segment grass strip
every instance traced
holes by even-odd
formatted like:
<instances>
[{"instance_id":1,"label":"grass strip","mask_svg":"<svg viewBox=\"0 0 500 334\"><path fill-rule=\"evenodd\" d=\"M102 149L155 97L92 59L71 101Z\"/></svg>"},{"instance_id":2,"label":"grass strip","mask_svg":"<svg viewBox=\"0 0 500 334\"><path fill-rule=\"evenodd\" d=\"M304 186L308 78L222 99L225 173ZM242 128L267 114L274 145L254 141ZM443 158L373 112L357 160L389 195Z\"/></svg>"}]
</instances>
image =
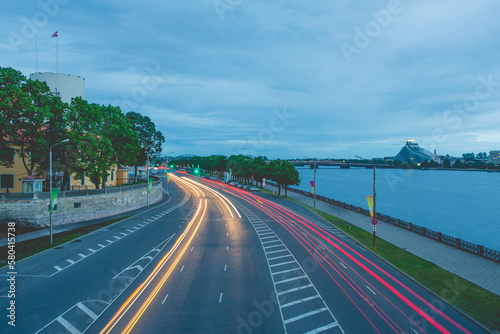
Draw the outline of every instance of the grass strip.
<instances>
[{"instance_id":1,"label":"grass strip","mask_svg":"<svg viewBox=\"0 0 500 334\"><path fill-rule=\"evenodd\" d=\"M320 210L316 209L316 213L354 239L381 257L425 287L449 303L492 330L500 331L500 296L495 294L432 263L394 245L378 237L376 239L377 248L373 251L373 235L365 230L351 224L344 220ZM313 208L293 199L286 199L307 206L312 212ZM277 196L269 191L265 190L262 192Z\"/></svg>"},{"instance_id":2,"label":"grass strip","mask_svg":"<svg viewBox=\"0 0 500 334\"><path fill-rule=\"evenodd\" d=\"M53 235L53 243L51 246L49 236L45 236L34 239L21 242L16 242L15 246L16 256L16 262L33 255L51 248L56 247L67 242L75 239L104 227L134 216L133 214L126 216L99 223L85 226L69 231L58 233ZM0 247L0 268L7 264L8 246Z\"/></svg>"}]
</instances>

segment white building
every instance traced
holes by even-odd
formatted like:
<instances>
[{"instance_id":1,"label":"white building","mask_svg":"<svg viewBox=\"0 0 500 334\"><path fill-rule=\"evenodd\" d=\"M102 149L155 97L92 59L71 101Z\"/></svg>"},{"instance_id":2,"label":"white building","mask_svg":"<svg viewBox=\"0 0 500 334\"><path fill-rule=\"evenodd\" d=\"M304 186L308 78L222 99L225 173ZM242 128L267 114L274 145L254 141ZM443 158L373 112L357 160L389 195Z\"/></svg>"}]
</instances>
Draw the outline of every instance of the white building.
<instances>
[{"instance_id":1,"label":"white building","mask_svg":"<svg viewBox=\"0 0 500 334\"><path fill-rule=\"evenodd\" d=\"M54 93L60 96L62 101L66 103L71 103L71 99L75 97L81 97L85 100L85 79L82 77L70 74L58 73L45 72L45 73L38 72L30 75L30 79L34 80L45 81L53 93Z\"/></svg>"},{"instance_id":2,"label":"white building","mask_svg":"<svg viewBox=\"0 0 500 334\"><path fill-rule=\"evenodd\" d=\"M500 163L500 150L489 151L489 162L495 164L495 165L499 165Z\"/></svg>"}]
</instances>

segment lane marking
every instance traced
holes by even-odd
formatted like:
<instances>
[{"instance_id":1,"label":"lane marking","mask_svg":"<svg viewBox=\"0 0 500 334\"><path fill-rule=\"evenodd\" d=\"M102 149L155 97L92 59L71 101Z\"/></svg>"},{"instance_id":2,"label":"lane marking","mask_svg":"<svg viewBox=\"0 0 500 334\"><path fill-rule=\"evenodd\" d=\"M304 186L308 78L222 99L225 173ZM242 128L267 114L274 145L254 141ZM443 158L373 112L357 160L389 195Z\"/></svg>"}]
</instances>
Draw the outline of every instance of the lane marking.
<instances>
[{"instance_id":1,"label":"lane marking","mask_svg":"<svg viewBox=\"0 0 500 334\"><path fill-rule=\"evenodd\" d=\"M81 334L81 332L79 331L71 324L63 318L60 315L56 320L71 333L74 334Z\"/></svg>"},{"instance_id":2,"label":"lane marking","mask_svg":"<svg viewBox=\"0 0 500 334\"><path fill-rule=\"evenodd\" d=\"M284 308L288 307L301 303L318 298L320 298L319 294L314 296L312 296L301 299L291 302L284 304L280 307Z\"/></svg>"},{"instance_id":3,"label":"lane marking","mask_svg":"<svg viewBox=\"0 0 500 334\"><path fill-rule=\"evenodd\" d=\"M61 267L57 266L52 266L58 271L62 271L63 269Z\"/></svg>"},{"instance_id":4,"label":"lane marking","mask_svg":"<svg viewBox=\"0 0 500 334\"><path fill-rule=\"evenodd\" d=\"M285 273L294 271L301 270L301 268L297 268L299 267L291 269L278 272L274 273L272 273L272 275L276 275ZM277 283L279 283L278 281Z\"/></svg>"},{"instance_id":5,"label":"lane marking","mask_svg":"<svg viewBox=\"0 0 500 334\"><path fill-rule=\"evenodd\" d=\"M335 322L318 328L311 331L304 333L307 334L316 334L327 330L328 329L339 326L338 325L338 322Z\"/></svg>"},{"instance_id":6,"label":"lane marking","mask_svg":"<svg viewBox=\"0 0 500 334\"><path fill-rule=\"evenodd\" d=\"M222 297L223 293L221 291L219 299L219 303L221 303L222 299Z\"/></svg>"},{"instance_id":7,"label":"lane marking","mask_svg":"<svg viewBox=\"0 0 500 334\"><path fill-rule=\"evenodd\" d=\"M286 261L288 262L284 262L271 265L268 267L274 267L287 264L294 263L296 262L294 261ZM286 256L282 256L284 257L288 257L290 255L284 255Z\"/></svg>"},{"instance_id":8,"label":"lane marking","mask_svg":"<svg viewBox=\"0 0 500 334\"><path fill-rule=\"evenodd\" d=\"M377 294L368 286L366 286L368 290L369 290L375 295Z\"/></svg>"},{"instance_id":9,"label":"lane marking","mask_svg":"<svg viewBox=\"0 0 500 334\"><path fill-rule=\"evenodd\" d=\"M301 275L303 276L299 276L283 280L279 281L275 281L275 284L279 284L288 282L304 278L308 277L305 275Z\"/></svg>"},{"instance_id":10,"label":"lane marking","mask_svg":"<svg viewBox=\"0 0 500 334\"><path fill-rule=\"evenodd\" d=\"M347 269L347 265L346 267L341 261L340 264L341 265L346 269Z\"/></svg>"},{"instance_id":11,"label":"lane marking","mask_svg":"<svg viewBox=\"0 0 500 334\"><path fill-rule=\"evenodd\" d=\"M229 250L228 247L227 245L227 250Z\"/></svg>"},{"instance_id":12,"label":"lane marking","mask_svg":"<svg viewBox=\"0 0 500 334\"><path fill-rule=\"evenodd\" d=\"M311 287L312 287L312 284L308 284L296 288L288 289L290 290L281 291L277 293L278 296L289 293L297 291Z\"/></svg>"},{"instance_id":13,"label":"lane marking","mask_svg":"<svg viewBox=\"0 0 500 334\"><path fill-rule=\"evenodd\" d=\"M225 272L227 268L227 264L225 264L224 269Z\"/></svg>"},{"instance_id":14,"label":"lane marking","mask_svg":"<svg viewBox=\"0 0 500 334\"><path fill-rule=\"evenodd\" d=\"M194 247L194 245L191 249L191 253L193 251Z\"/></svg>"},{"instance_id":15,"label":"lane marking","mask_svg":"<svg viewBox=\"0 0 500 334\"><path fill-rule=\"evenodd\" d=\"M161 304L162 306L168 297L169 295L170 294L166 294L166 295Z\"/></svg>"},{"instance_id":16,"label":"lane marking","mask_svg":"<svg viewBox=\"0 0 500 334\"><path fill-rule=\"evenodd\" d=\"M70 264L74 264L75 262L73 260L67 259L66 261L70 263Z\"/></svg>"},{"instance_id":17,"label":"lane marking","mask_svg":"<svg viewBox=\"0 0 500 334\"><path fill-rule=\"evenodd\" d=\"M180 268L180 272L182 272L185 266L183 265L181 269Z\"/></svg>"},{"instance_id":18,"label":"lane marking","mask_svg":"<svg viewBox=\"0 0 500 334\"><path fill-rule=\"evenodd\" d=\"M99 317L95 313L80 302L76 304L76 306L94 320L95 320Z\"/></svg>"},{"instance_id":19,"label":"lane marking","mask_svg":"<svg viewBox=\"0 0 500 334\"><path fill-rule=\"evenodd\" d=\"M285 324L288 324L292 322L297 321L304 318L320 313L329 310L325 307L316 310L305 313L302 314L286 320L284 320Z\"/></svg>"}]
</instances>

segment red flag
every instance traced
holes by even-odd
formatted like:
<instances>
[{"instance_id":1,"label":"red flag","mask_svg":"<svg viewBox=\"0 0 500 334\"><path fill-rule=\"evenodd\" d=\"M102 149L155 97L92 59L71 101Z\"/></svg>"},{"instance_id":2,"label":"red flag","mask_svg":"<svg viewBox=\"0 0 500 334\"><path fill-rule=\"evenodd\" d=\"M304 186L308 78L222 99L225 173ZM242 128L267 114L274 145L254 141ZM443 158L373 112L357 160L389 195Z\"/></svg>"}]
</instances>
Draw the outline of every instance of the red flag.
<instances>
[{"instance_id":1,"label":"red flag","mask_svg":"<svg viewBox=\"0 0 500 334\"><path fill-rule=\"evenodd\" d=\"M53 39L54 37L58 37L58 31L57 31L52 35Z\"/></svg>"}]
</instances>

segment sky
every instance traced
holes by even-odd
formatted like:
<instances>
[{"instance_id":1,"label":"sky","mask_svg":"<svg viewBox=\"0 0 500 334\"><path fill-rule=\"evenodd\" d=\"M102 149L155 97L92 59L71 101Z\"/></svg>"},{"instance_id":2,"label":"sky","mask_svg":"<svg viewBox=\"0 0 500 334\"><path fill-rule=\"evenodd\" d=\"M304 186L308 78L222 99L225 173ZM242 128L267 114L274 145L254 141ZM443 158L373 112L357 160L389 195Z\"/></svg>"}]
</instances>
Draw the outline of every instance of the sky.
<instances>
[{"instance_id":1,"label":"sky","mask_svg":"<svg viewBox=\"0 0 500 334\"><path fill-rule=\"evenodd\" d=\"M122 107L123 112L134 111L150 117L166 138L162 152L171 155L245 154L272 158L342 158L395 156L408 139L414 139L423 147L439 154L459 156L466 152L486 152L500 148L500 2L492 0L476 1L454 0L435 1L419 0L362 1L244 0L152 1L109 0L105 1L46 0L1 2L0 66L15 68L27 76L32 72L56 72L56 38L50 37L58 30L59 72L85 77L85 97L89 102Z\"/></svg>"}]
</instances>

